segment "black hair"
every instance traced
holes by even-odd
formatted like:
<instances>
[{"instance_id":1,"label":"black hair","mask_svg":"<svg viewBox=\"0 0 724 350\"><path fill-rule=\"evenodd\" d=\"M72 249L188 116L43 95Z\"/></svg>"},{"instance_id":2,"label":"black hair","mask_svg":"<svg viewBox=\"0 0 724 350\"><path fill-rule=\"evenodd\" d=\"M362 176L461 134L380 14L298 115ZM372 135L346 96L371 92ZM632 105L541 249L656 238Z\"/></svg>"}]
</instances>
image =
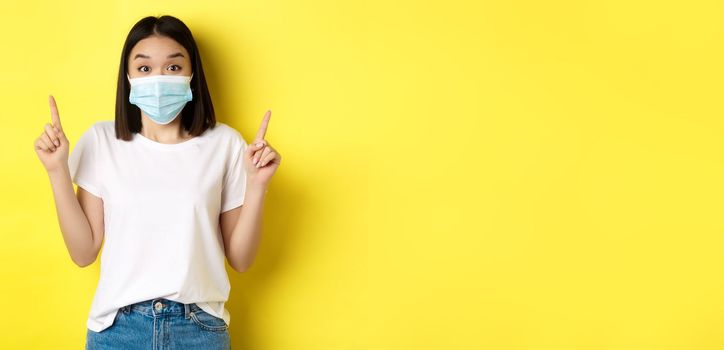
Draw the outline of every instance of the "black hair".
<instances>
[{"instance_id":1,"label":"black hair","mask_svg":"<svg viewBox=\"0 0 724 350\"><path fill-rule=\"evenodd\" d=\"M140 132L142 126L140 109L129 102L130 84L127 80L129 55L134 46L141 40L154 35L169 37L177 42L185 48L189 54L193 76L190 82L193 97L192 101L187 102L180 115L182 127L194 136L200 135L206 130L215 126L216 122L214 110L202 66L200 54L195 41L190 30L182 21L175 17L167 15L158 17L152 16L144 17L133 26L128 34L122 50L117 87L115 122L116 138L128 141L133 138L133 133Z\"/></svg>"}]
</instances>

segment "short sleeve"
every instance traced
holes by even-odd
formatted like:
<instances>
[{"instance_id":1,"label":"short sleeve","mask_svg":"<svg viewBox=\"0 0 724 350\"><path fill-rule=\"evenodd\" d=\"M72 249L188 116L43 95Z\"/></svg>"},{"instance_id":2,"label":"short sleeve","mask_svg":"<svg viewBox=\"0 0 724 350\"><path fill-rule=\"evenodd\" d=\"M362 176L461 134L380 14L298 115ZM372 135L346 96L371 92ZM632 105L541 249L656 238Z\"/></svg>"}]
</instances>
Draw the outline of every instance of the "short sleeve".
<instances>
[{"instance_id":1,"label":"short sleeve","mask_svg":"<svg viewBox=\"0 0 724 350\"><path fill-rule=\"evenodd\" d=\"M99 142L95 123L83 133L77 141L68 159L68 165L72 181L77 185L97 197L102 197L100 182L100 176L98 170L100 168L98 164L99 159L98 154L100 142Z\"/></svg>"},{"instance_id":2,"label":"short sleeve","mask_svg":"<svg viewBox=\"0 0 724 350\"><path fill-rule=\"evenodd\" d=\"M222 213L240 206L244 203L246 184L246 173L243 162L243 157L247 144L238 132L234 132L234 141L231 143L233 148L231 152L227 152L229 155L226 171L224 175L221 198L221 211Z\"/></svg>"}]
</instances>

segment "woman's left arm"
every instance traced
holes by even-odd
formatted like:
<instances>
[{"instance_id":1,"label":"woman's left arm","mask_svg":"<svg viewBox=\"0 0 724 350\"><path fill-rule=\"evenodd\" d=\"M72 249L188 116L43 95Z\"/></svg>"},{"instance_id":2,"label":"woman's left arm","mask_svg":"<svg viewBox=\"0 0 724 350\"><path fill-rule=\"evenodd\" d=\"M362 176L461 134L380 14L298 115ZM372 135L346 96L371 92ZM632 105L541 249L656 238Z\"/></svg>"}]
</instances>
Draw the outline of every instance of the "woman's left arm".
<instances>
[{"instance_id":1,"label":"woman's left arm","mask_svg":"<svg viewBox=\"0 0 724 350\"><path fill-rule=\"evenodd\" d=\"M241 272L248 270L254 261L259 245L264 201L271 178L276 171L281 161L281 156L264 138L270 117L272 111L267 111L254 141L246 149L243 156L247 180L244 198L244 204L240 207L225 212L220 215L220 223L224 244L225 255L229 263L236 271Z\"/></svg>"}]
</instances>

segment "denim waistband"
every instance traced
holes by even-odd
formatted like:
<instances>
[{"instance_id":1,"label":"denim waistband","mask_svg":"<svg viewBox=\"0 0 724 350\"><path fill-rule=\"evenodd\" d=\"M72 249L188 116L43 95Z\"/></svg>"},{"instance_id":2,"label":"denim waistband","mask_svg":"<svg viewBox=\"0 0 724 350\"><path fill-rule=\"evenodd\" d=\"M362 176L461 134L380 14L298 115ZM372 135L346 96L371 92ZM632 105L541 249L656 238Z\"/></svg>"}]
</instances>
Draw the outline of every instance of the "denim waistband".
<instances>
[{"instance_id":1,"label":"denim waistband","mask_svg":"<svg viewBox=\"0 0 724 350\"><path fill-rule=\"evenodd\" d=\"M131 304L121 307L119 311L127 313L133 310L150 316L179 315L184 315L185 319L189 317L189 313L194 311L201 310L199 306L195 303L186 304L162 298L155 298Z\"/></svg>"}]
</instances>

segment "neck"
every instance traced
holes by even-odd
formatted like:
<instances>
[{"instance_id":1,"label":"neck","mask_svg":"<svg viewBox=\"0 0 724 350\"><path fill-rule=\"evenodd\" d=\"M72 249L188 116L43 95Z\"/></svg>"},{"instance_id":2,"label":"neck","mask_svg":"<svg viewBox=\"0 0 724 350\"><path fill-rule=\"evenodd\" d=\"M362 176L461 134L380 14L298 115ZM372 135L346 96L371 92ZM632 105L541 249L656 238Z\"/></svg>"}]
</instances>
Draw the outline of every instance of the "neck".
<instances>
[{"instance_id":1,"label":"neck","mask_svg":"<svg viewBox=\"0 0 724 350\"><path fill-rule=\"evenodd\" d=\"M167 124L163 125L154 122L142 112L141 114L142 128L140 132L144 137L160 143L173 144L182 142L190 138L188 132L182 128L180 115L171 122Z\"/></svg>"}]
</instances>

